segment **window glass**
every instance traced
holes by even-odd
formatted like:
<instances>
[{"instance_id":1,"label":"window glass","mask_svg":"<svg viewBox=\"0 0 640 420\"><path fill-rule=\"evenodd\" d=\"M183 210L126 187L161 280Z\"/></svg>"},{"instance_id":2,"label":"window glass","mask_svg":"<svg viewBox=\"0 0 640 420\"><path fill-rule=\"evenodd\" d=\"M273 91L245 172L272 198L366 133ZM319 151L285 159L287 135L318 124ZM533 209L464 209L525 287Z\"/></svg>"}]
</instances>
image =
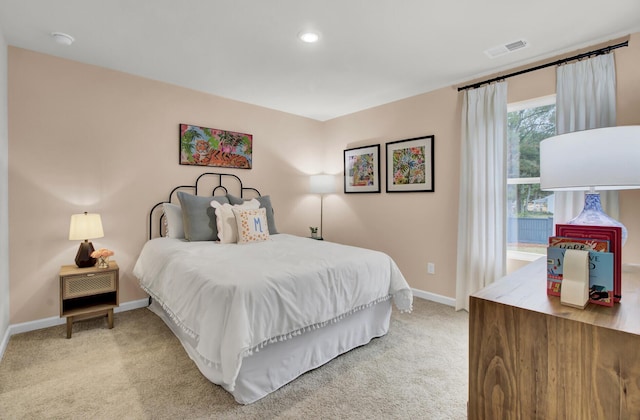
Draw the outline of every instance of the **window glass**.
<instances>
[{"instance_id":1,"label":"window glass","mask_svg":"<svg viewBox=\"0 0 640 420\"><path fill-rule=\"evenodd\" d=\"M545 254L548 238L553 233L553 219L554 197L553 192L540 190L539 154L539 142L556 134L555 115L555 95L515 104L508 105L507 186L507 251L516 251L528 253Z\"/></svg>"}]
</instances>

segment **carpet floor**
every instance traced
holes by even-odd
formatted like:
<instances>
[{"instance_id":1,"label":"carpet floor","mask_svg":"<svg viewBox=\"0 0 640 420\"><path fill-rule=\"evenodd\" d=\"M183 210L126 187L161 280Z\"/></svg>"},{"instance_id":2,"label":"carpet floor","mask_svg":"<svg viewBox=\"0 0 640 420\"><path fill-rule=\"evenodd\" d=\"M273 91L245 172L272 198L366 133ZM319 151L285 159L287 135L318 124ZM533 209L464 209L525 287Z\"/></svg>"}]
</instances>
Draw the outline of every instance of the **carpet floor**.
<instances>
[{"instance_id":1,"label":"carpet floor","mask_svg":"<svg viewBox=\"0 0 640 420\"><path fill-rule=\"evenodd\" d=\"M12 336L0 365L0 419L319 419L465 419L468 388L468 314L440 304L416 298L412 314L403 314L393 311L389 334L340 356L321 367L305 374L259 401L245 406L237 404L230 394L203 377L169 329L155 314L144 308L115 314L115 327L109 331L104 318L74 323L73 337L68 340L63 325Z\"/></svg>"}]
</instances>

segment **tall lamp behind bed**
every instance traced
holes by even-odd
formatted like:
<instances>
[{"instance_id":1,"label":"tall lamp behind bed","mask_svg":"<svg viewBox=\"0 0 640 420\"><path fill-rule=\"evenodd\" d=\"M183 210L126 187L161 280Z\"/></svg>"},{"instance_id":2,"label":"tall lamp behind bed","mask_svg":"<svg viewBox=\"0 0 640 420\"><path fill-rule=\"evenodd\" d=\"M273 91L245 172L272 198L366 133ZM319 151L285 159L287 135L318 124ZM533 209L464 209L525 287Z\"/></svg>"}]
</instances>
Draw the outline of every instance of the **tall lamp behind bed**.
<instances>
[{"instance_id":1,"label":"tall lamp behind bed","mask_svg":"<svg viewBox=\"0 0 640 420\"><path fill-rule=\"evenodd\" d=\"M334 176L326 174L318 174L310 176L310 192L313 194L320 194L321 203L320 210L320 230L318 239L323 239L323 200L324 194L335 193L335 181Z\"/></svg>"}]
</instances>

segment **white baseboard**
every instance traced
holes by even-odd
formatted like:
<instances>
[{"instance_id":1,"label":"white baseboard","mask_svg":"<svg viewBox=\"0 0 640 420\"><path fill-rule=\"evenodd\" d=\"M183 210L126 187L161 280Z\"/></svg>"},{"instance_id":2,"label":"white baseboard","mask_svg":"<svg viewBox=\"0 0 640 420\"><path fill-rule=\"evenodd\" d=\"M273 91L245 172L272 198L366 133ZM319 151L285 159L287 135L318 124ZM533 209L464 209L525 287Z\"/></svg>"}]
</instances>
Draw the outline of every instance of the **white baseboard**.
<instances>
[{"instance_id":1,"label":"white baseboard","mask_svg":"<svg viewBox=\"0 0 640 420\"><path fill-rule=\"evenodd\" d=\"M149 306L149 298L143 298L145 299L141 299L134 301L130 301L119 305L119 307L114 309L114 312L117 313L136 309L143 308Z\"/></svg>"},{"instance_id":2,"label":"white baseboard","mask_svg":"<svg viewBox=\"0 0 640 420\"><path fill-rule=\"evenodd\" d=\"M66 323L65 318L57 317L52 317L16 324L10 325L8 331L10 336L16 334L27 332L50 327Z\"/></svg>"},{"instance_id":3,"label":"white baseboard","mask_svg":"<svg viewBox=\"0 0 640 420\"><path fill-rule=\"evenodd\" d=\"M414 296L420 298L432 301L453 307L455 307L455 300L456 299L424 291L417 289L412 289Z\"/></svg>"},{"instance_id":4,"label":"white baseboard","mask_svg":"<svg viewBox=\"0 0 640 420\"><path fill-rule=\"evenodd\" d=\"M59 317L50 317L48 318L10 325L0 345L0 361L2 359L10 338L12 335L27 332L59 325L66 323L66 319ZM148 306L149 302L148 298L121 303L114 311L116 313L142 308Z\"/></svg>"},{"instance_id":5,"label":"white baseboard","mask_svg":"<svg viewBox=\"0 0 640 420\"><path fill-rule=\"evenodd\" d=\"M9 330L8 328L5 332L4 337L3 335L2 340L0 343L0 362L2 359L4 354L10 338Z\"/></svg>"}]
</instances>

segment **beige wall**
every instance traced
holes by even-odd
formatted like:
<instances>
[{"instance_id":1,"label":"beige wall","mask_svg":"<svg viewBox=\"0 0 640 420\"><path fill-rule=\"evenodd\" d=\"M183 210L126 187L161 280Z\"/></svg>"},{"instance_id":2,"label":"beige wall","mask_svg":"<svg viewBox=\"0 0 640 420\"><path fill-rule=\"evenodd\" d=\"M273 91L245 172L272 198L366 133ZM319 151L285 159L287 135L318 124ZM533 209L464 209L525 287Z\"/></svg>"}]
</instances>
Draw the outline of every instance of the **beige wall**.
<instances>
[{"instance_id":1,"label":"beige wall","mask_svg":"<svg viewBox=\"0 0 640 420\"><path fill-rule=\"evenodd\" d=\"M385 251L395 259L412 287L451 298L455 297L455 276L459 170L461 93L450 87L322 123L116 72L9 47L9 185L11 289L11 324L58 315L57 271L61 264L71 264L79 244L66 240L70 214L87 210L101 213L106 237L93 241L95 246L113 248L122 268L123 302L144 297L130 271L146 237L146 214L151 206L164 198L170 186L190 182L203 170L177 165L177 124L184 122L254 134L254 170L237 172L248 184L272 195L280 231L307 236L309 226L318 224L319 198L308 194L308 174L324 171L337 174L338 193L325 197L324 227L326 239ZM384 178L384 142L435 134L435 193L386 193L374 194L342 194L343 149L380 143ZM640 124L640 34L632 35L629 47L616 51L618 82L618 124ZM509 102L514 102L555 93L555 69L551 68L509 79ZM640 222L633 210L640 204L640 191L622 192L622 220L630 230L624 256L626 262L640 262ZM426 275L426 262L435 262L436 275Z\"/></svg>"},{"instance_id":2,"label":"beige wall","mask_svg":"<svg viewBox=\"0 0 640 420\"><path fill-rule=\"evenodd\" d=\"M3 352L3 341L10 322L9 311L10 306L9 285L9 233L8 204L8 114L7 91L7 45L2 34L2 28L0 28L0 356Z\"/></svg>"},{"instance_id":3,"label":"beige wall","mask_svg":"<svg viewBox=\"0 0 640 420\"><path fill-rule=\"evenodd\" d=\"M178 165L178 123L187 123L249 133L254 135L253 169L229 171L240 175L246 184L272 196L278 227L281 231L304 235L319 213L318 198L308 194L308 173L322 172L319 122L97 67L10 47L9 52L9 179L11 324L15 324L59 315L58 274L60 265L73 263L79 243L67 240L70 214L86 211L101 213L105 237L93 240L94 246L112 249L121 268L121 303L145 297L131 273L134 264L147 235L147 213L154 204L165 199L173 186L190 184L207 168Z\"/></svg>"},{"instance_id":4,"label":"beige wall","mask_svg":"<svg viewBox=\"0 0 640 420\"><path fill-rule=\"evenodd\" d=\"M328 169L335 173L343 171L343 149L376 144L381 144L381 178L385 178L385 143L426 135L435 135L435 193L386 193L383 181L381 194L344 194L326 199L325 236L335 241L379 249L391 255L398 264L412 287L451 298L455 295L455 277L460 141L460 118L461 102L455 88L444 88L436 91L336 119L326 122L326 129ZM427 275L427 262L435 262L435 275Z\"/></svg>"}]
</instances>

